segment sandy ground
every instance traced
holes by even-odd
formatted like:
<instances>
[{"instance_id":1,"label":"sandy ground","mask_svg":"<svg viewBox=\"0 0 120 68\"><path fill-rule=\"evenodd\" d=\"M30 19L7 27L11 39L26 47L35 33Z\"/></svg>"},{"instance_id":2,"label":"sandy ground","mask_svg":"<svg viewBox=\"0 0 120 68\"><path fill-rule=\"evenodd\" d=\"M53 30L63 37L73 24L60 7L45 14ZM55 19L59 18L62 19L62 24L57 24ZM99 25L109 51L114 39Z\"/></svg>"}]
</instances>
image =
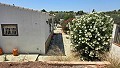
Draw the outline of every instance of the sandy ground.
<instances>
[{"instance_id":1,"label":"sandy ground","mask_svg":"<svg viewBox=\"0 0 120 68\"><path fill-rule=\"evenodd\" d=\"M16 62L3 62L1 63L0 64L0 68L96 68L96 66L86 65L61 65L53 64L55 65L51 64L48 64L44 62L24 62L20 63Z\"/></svg>"}]
</instances>

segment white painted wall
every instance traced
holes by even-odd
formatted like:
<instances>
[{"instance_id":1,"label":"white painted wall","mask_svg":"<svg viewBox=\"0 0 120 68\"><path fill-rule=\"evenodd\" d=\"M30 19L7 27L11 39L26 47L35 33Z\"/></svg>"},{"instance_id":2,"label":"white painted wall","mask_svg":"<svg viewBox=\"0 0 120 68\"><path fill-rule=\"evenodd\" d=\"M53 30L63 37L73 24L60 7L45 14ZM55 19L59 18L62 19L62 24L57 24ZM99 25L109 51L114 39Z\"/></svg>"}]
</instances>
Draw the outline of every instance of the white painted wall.
<instances>
[{"instance_id":1,"label":"white painted wall","mask_svg":"<svg viewBox=\"0 0 120 68\"><path fill-rule=\"evenodd\" d=\"M117 24L114 24L113 27L112 37L112 41L114 41L116 30Z\"/></svg>"},{"instance_id":2,"label":"white painted wall","mask_svg":"<svg viewBox=\"0 0 120 68\"><path fill-rule=\"evenodd\" d=\"M110 54L110 56L112 56L120 59L120 47L117 45L116 44L114 38L117 38L115 36L118 31L117 25L118 26L117 24L114 24L113 28L112 39L112 44ZM114 45L114 43L115 43L115 44Z\"/></svg>"},{"instance_id":3,"label":"white painted wall","mask_svg":"<svg viewBox=\"0 0 120 68\"><path fill-rule=\"evenodd\" d=\"M52 16L50 16L46 13L36 12L38 11L33 11L28 9L27 11L27 9L19 8L13 6L3 5L5 4L0 4L0 47L3 49L4 53L11 53L13 48L18 48L20 53L40 53L45 54L45 42L48 37L50 33L48 33L49 27L49 25L45 23L47 22L46 21ZM2 36L1 24L18 24L18 36Z\"/></svg>"},{"instance_id":4,"label":"white painted wall","mask_svg":"<svg viewBox=\"0 0 120 68\"><path fill-rule=\"evenodd\" d=\"M111 49L110 53L110 57L112 54L112 56L120 59L120 47L114 44L113 43Z\"/></svg>"}]
</instances>

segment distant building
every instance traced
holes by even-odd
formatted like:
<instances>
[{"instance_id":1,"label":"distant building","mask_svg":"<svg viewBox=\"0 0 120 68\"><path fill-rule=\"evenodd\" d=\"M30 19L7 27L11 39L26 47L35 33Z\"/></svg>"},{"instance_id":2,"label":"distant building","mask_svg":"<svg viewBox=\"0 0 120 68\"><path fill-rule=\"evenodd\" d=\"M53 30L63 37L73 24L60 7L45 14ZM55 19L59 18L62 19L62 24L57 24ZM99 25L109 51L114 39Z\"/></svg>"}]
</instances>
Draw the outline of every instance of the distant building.
<instances>
[{"instance_id":1,"label":"distant building","mask_svg":"<svg viewBox=\"0 0 120 68\"><path fill-rule=\"evenodd\" d=\"M53 28L53 23L54 19L53 21L54 16L49 15L49 13L43 12L41 12L37 10L30 9L19 7L13 5L9 5L0 3L0 48L2 48L4 53L11 53L14 48L18 48L20 54L21 53L38 53L45 54L45 52L46 52L49 41L52 34L51 35Z\"/></svg>"}]
</instances>

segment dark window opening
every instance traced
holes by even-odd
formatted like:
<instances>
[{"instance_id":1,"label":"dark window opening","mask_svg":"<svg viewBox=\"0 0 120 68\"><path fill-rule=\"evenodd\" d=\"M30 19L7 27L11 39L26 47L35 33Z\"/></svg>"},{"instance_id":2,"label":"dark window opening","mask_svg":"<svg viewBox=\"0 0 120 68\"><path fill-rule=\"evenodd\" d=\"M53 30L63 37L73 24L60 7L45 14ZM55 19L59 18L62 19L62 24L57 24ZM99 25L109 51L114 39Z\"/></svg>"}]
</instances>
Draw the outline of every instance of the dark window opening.
<instances>
[{"instance_id":1,"label":"dark window opening","mask_svg":"<svg viewBox=\"0 0 120 68\"><path fill-rule=\"evenodd\" d=\"M1 24L2 34L2 36L18 36L18 28L17 24Z\"/></svg>"}]
</instances>

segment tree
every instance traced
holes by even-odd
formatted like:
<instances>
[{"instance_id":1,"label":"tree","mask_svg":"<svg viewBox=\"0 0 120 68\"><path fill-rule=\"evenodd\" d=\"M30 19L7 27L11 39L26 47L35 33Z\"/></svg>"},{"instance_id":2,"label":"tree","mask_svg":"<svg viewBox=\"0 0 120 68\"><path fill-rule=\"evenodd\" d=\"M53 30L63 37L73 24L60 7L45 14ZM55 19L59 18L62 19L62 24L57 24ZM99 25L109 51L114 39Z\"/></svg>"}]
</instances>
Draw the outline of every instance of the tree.
<instances>
[{"instance_id":1,"label":"tree","mask_svg":"<svg viewBox=\"0 0 120 68\"><path fill-rule=\"evenodd\" d=\"M92 12L95 12L95 9L93 9Z\"/></svg>"},{"instance_id":2,"label":"tree","mask_svg":"<svg viewBox=\"0 0 120 68\"><path fill-rule=\"evenodd\" d=\"M48 13L53 14L56 12L51 11Z\"/></svg>"},{"instance_id":3,"label":"tree","mask_svg":"<svg viewBox=\"0 0 120 68\"><path fill-rule=\"evenodd\" d=\"M44 9L40 10L43 12L48 12Z\"/></svg>"},{"instance_id":4,"label":"tree","mask_svg":"<svg viewBox=\"0 0 120 68\"><path fill-rule=\"evenodd\" d=\"M120 12L120 8L118 11Z\"/></svg>"},{"instance_id":5,"label":"tree","mask_svg":"<svg viewBox=\"0 0 120 68\"><path fill-rule=\"evenodd\" d=\"M79 11L75 14L77 15L81 15L86 14L82 11Z\"/></svg>"},{"instance_id":6,"label":"tree","mask_svg":"<svg viewBox=\"0 0 120 68\"><path fill-rule=\"evenodd\" d=\"M74 18L75 16L71 13L67 14L65 14L63 19L66 20L70 18Z\"/></svg>"}]
</instances>

